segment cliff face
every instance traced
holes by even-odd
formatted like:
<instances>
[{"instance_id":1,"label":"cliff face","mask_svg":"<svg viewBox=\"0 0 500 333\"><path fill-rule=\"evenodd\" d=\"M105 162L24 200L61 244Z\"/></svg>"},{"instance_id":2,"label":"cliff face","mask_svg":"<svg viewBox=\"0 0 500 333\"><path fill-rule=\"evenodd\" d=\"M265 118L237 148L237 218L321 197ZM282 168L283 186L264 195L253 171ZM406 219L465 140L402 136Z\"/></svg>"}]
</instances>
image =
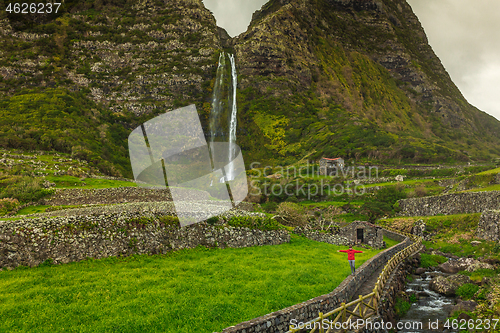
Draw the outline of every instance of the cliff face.
<instances>
[{"instance_id":1,"label":"cliff face","mask_svg":"<svg viewBox=\"0 0 500 333\"><path fill-rule=\"evenodd\" d=\"M63 90L61 94L88 100L90 104L83 111L70 113L91 128L94 139L83 140L62 133L51 134L39 148L73 152L77 145L88 151L96 152L90 141L97 140L102 149L96 151L107 159L111 153L102 155L101 151L120 151L122 161L126 158L126 137L129 130L146 119L175 107L196 103L203 123L207 124L218 56L222 49L236 54L239 77L238 106L238 141L248 159L289 164L306 156L313 159L323 156L341 156L352 159L427 162L450 160L488 159L500 153L500 123L467 103L430 47L420 23L405 0L272 0L255 13L247 31L232 40L223 29L217 27L213 16L200 0L95 0L83 1L66 1L58 15L37 16L8 14L4 11L0 14L0 97L5 105L15 105L15 98L32 100L32 93L42 94L50 105L52 89ZM9 137L0 135L0 146L26 148L44 135L23 122ZM9 119L17 119L12 111Z\"/></svg>"}]
</instances>

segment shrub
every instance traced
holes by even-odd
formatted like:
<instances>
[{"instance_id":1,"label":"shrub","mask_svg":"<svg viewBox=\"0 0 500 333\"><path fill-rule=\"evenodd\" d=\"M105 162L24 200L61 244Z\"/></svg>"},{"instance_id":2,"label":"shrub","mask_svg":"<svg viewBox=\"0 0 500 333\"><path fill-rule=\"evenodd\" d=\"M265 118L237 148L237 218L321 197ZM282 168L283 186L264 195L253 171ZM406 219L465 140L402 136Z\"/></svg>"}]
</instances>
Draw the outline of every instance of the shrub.
<instances>
[{"instance_id":1,"label":"shrub","mask_svg":"<svg viewBox=\"0 0 500 333\"><path fill-rule=\"evenodd\" d=\"M369 220L373 222L380 217L384 215L393 213L396 208L395 204L401 199L407 198L402 186L385 186L376 193L372 200L365 202L361 209L361 213L368 216Z\"/></svg>"},{"instance_id":2,"label":"shrub","mask_svg":"<svg viewBox=\"0 0 500 333\"><path fill-rule=\"evenodd\" d=\"M23 177L16 182L11 184L4 188L0 192L0 198L12 198L16 199L21 203L35 202L52 193L54 191L43 188L42 183L42 179L39 178Z\"/></svg>"},{"instance_id":3,"label":"shrub","mask_svg":"<svg viewBox=\"0 0 500 333\"><path fill-rule=\"evenodd\" d=\"M284 229L284 227L278 223L275 219L268 217L243 216L232 216L227 222L228 225L235 227L244 227L252 229L269 230L277 230Z\"/></svg>"},{"instance_id":4,"label":"shrub","mask_svg":"<svg viewBox=\"0 0 500 333\"><path fill-rule=\"evenodd\" d=\"M10 212L14 210L19 206L19 202L17 199L9 198L2 198L4 199L0 199L0 216L5 215Z\"/></svg>"},{"instance_id":5,"label":"shrub","mask_svg":"<svg viewBox=\"0 0 500 333\"><path fill-rule=\"evenodd\" d=\"M208 224L213 226L214 225L219 221L219 218L215 216L208 218L206 221Z\"/></svg>"},{"instance_id":6,"label":"shrub","mask_svg":"<svg viewBox=\"0 0 500 333\"><path fill-rule=\"evenodd\" d=\"M422 253L421 256L421 267L426 268L436 266L447 261L448 260L446 257L438 255L432 255L424 253Z\"/></svg>"},{"instance_id":7,"label":"shrub","mask_svg":"<svg viewBox=\"0 0 500 333\"><path fill-rule=\"evenodd\" d=\"M285 225L294 227L299 226L305 226L307 223L307 219L305 215L305 209L299 205L295 203L288 202L280 203L277 209L277 214L283 219L282 223Z\"/></svg>"},{"instance_id":8,"label":"shrub","mask_svg":"<svg viewBox=\"0 0 500 333\"><path fill-rule=\"evenodd\" d=\"M396 300L395 309L396 314L401 318L402 317L408 312L411 306L411 304L407 301L404 299L398 297Z\"/></svg>"},{"instance_id":9,"label":"shrub","mask_svg":"<svg viewBox=\"0 0 500 333\"><path fill-rule=\"evenodd\" d=\"M456 291L456 295L460 296L465 300L471 299L476 293L479 289L479 286L470 283L466 283L458 288Z\"/></svg>"},{"instance_id":10,"label":"shrub","mask_svg":"<svg viewBox=\"0 0 500 333\"><path fill-rule=\"evenodd\" d=\"M427 196L427 190L424 186L420 185L421 186L416 187L414 191L415 191L415 195L418 197L423 197Z\"/></svg>"},{"instance_id":11,"label":"shrub","mask_svg":"<svg viewBox=\"0 0 500 333\"><path fill-rule=\"evenodd\" d=\"M176 227L180 227L180 225L179 218L175 216L162 216L158 217L158 219L159 222L164 224L168 227L169 226Z\"/></svg>"},{"instance_id":12,"label":"shrub","mask_svg":"<svg viewBox=\"0 0 500 333\"><path fill-rule=\"evenodd\" d=\"M265 212L271 213L276 211L278 207L278 204L275 202L269 202L261 205Z\"/></svg>"}]
</instances>

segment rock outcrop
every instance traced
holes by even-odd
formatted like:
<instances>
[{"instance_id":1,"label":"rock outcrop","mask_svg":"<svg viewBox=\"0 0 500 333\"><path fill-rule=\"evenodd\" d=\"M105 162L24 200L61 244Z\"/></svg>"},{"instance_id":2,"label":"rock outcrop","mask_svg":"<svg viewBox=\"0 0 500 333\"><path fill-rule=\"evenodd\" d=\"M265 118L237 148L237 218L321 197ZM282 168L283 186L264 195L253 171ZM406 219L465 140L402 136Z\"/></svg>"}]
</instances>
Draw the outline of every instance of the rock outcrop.
<instances>
[{"instance_id":1,"label":"rock outcrop","mask_svg":"<svg viewBox=\"0 0 500 333\"><path fill-rule=\"evenodd\" d=\"M453 260L451 259L446 262L439 265L438 269L444 273L454 274L463 271L473 272L479 269L494 269L495 267L488 263L477 260L472 258L460 258L457 260Z\"/></svg>"},{"instance_id":2,"label":"rock outcrop","mask_svg":"<svg viewBox=\"0 0 500 333\"><path fill-rule=\"evenodd\" d=\"M429 287L431 290L447 296L454 296L457 289L461 286L471 281L469 277L464 275L456 274L448 277L438 276L431 280Z\"/></svg>"},{"instance_id":3,"label":"rock outcrop","mask_svg":"<svg viewBox=\"0 0 500 333\"><path fill-rule=\"evenodd\" d=\"M498 241L500 234L499 226L500 220L500 210L493 210L489 211L486 211L482 213L476 232L476 236L481 239L492 241Z\"/></svg>"}]
</instances>

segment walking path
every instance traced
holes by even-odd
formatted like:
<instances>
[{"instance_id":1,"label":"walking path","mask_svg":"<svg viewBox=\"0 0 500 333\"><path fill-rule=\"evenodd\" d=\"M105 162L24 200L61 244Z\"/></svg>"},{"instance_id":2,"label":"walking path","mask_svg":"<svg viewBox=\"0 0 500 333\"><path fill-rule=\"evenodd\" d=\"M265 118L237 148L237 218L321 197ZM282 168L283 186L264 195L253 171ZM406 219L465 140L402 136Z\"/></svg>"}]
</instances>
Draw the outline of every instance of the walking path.
<instances>
[{"instance_id":1,"label":"walking path","mask_svg":"<svg viewBox=\"0 0 500 333\"><path fill-rule=\"evenodd\" d=\"M352 297L351 301L355 300L359 298L359 295L366 295L372 292L378 279L378 278L382 271L385 265L385 263L379 266L365 282L361 285L359 287Z\"/></svg>"}]
</instances>

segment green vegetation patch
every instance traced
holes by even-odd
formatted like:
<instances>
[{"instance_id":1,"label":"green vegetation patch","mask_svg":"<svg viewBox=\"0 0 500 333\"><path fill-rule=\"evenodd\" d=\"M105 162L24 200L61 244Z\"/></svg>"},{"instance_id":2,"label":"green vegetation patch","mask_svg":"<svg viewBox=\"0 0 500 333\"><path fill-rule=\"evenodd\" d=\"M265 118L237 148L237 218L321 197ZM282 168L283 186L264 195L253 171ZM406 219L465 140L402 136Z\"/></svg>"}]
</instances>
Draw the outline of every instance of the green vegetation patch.
<instances>
[{"instance_id":1,"label":"green vegetation patch","mask_svg":"<svg viewBox=\"0 0 500 333\"><path fill-rule=\"evenodd\" d=\"M128 136L128 130L117 122L119 117L100 107L86 97L83 92L73 93L63 89L47 89L26 90L14 96L8 96L0 98L0 147L30 150L36 149L49 151L53 150L70 154L75 158L86 160L105 173L118 176L123 175L131 175L130 164L128 158L128 151L125 143Z\"/></svg>"},{"instance_id":2,"label":"green vegetation patch","mask_svg":"<svg viewBox=\"0 0 500 333\"><path fill-rule=\"evenodd\" d=\"M426 268L433 267L443 263L449 260L445 257L440 255L434 255L423 253L421 255L421 267Z\"/></svg>"},{"instance_id":3,"label":"green vegetation patch","mask_svg":"<svg viewBox=\"0 0 500 333\"><path fill-rule=\"evenodd\" d=\"M423 244L428 248L432 248L443 252L452 254L461 257L473 256L476 257L490 256L498 258L499 256L498 249L495 242L486 241L482 240L480 245L473 246L470 239L460 239L457 243L452 243L448 240L441 240L432 242L424 241Z\"/></svg>"},{"instance_id":4,"label":"green vegetation patch","mask_svg":"<svg viewBox=\"0 0 500 333\"><path fill-rule=\"evenodd\" d=\"M0 272L0 317L0 331L45 332L77 331L82 332L105 332L109 331L132 332L139 331L177 333L220 331L226 327L270 313L332 291L351 273L345 254L336 252L343 247L316 242L293 235L290 243L274 246L265 246L237 249L207 249L202 247L155 256L139 255L123 258L110 258L99 260L90 260L68 264ZM362 249L364 253L357 255L357 267L380 251Z\"/></svg>"},{"instance_id":5,"label":"green vegetation patch","mask_svg":"<svg viewBox=\"0 0 500 333\"><path fill-rule=\"evenodd\" d=\"M384 236L383 239L386 244L387 248L389 248L400 243L400 242L391 238Z\"/></svg>"},{"instance_id":6,"label":"green vegetation patch","mask_svg":"<svg viewBox=\"0 0 500 333\"><path fill-rule=\"evenodd\" d=\"M458 288L456 291L456 295L461 296L463 300L468 300L472 298L476 293L479 289L479 288L480 287L475 284L470 283L466 283Z\"/></svg>"},{"instance_id":7,"label":"green vegetation patch","mask_svg":"<svg viewBox=\"0 0 500 333\"><path fill-rule=\"evenodd\" d=\"M419 220L423 220L426 224L426 233L437 233L432 239L439 240L448 240L453 239L453 242L458 243L461 237L464 238L471 238L471 232L477 228L480 219L481 213L475 213L473 214L439 215L435 216L402 217L387 218L378 220L378 224L382 226L386 226L409 232L414 223Z\"/></svg>"},{"instance_id":8,"label":"green vegetation patch","mask_svg":"<svg viewBox=\"0 0 500 333\"><path fill-rule=\"evenodd\" d=\"M36 178L25 176L17 176L7 175L0 172L0 198L9 198L18 200L21 203L35 202L48 195L54 192L52 191L54 190L46 189L42 186L43 180L40 178Z\"/></svg>"}]
</instances>

